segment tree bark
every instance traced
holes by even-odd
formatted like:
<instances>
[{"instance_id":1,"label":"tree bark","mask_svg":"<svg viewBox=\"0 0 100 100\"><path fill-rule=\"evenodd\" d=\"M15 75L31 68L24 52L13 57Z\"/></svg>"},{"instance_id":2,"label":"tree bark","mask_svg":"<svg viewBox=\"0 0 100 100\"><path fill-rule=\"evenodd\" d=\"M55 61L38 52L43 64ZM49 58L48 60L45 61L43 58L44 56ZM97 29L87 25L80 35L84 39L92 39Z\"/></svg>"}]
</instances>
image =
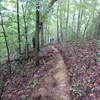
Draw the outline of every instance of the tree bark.
<instances>
[{"instance_id":1,"label":"tree bark","mask_svg":"<svg viewBox=\"0 0 100 100\"><path fill-rule=\"evenodd\" d=\"M25 40L25 53L28 58L29 56L29 49L28 40L27 29L26 18L24 8L23 4L22 6L23 14L24 25L25 35L26 42Z\"/></svg>"},{"instance_id":2,"label":"tree bark","mask_svg":"<svg viewBox=\"0 0 100 100\"><path fill-rule=\"evenodd\" d=\"M79 9L78 17L77 21L78 19L77 26L77 38L78 40L78 36L80 32L80 11Z\"/></svg>"},{"instance_id":3,"label":"tree bark","mask_svg":"<svg viewBox=\"0 0 100 100\"><path fill-rule=\"evenodd\" d=\"M69 6L70 0L68 0L67 5L67 14L66 25L66 29L68 29L68 25L69 19Z\"/></svg>"},{"instance_id":4,"label":"tree bark","mask_svg":"<svg viewBox=\"0 0 100 100\"><path fill-rule=\"evenodd\" d=\"M35 39L35 65L38 66L39 64L39 40L40 26L40 13L39 9L40 9L39 1L37 1L36 4L36 26Z\"/></svg>"},{"instance_id":5,"label":"tree bark","mask_svg":"<svg viewBox=\"0 0 100 100\"><path fill-rule=\"evenodd\" d=\"M75 17L75 11L73 15L72 26L72 30L74 33L74 27L75 23L74 25Z\"/></svg>"},{"instance_id":6,"label":"tree bark","mask_svg":"<svg viewBox=\"0 0 100 100\"><path fill-rule=\"evenodd\" d=\"M49 27L47 27L48 33L48 44L50 39Z\"/></svg>"},{"instance_id":7,"label":"tree bark","mask_svg":"<svg viewBox=\"0 0 100 100\"><path fill-rule=\"evenodd\" d=\"M21 54L21 37L20 32L20 28L19 15L19 0L17 0L17 27L18 35L18 39L19 45L18 43L19 47L19 54Z\"/></svg>"},{"instance_id":8,"label":"tree bark","mask_svg":"<svg viewBox=\"0 0 100 100\"><path fill-rule=\"evenodd\" d=\"M81 22L83 14L83 10L84 9L80 8L78 13L78 17L77 21L78 19L77 26L77 40L80 32L81 26ZM80 4L82 1L83 0L80 0Z\"/></svg>"},{"instance_id":9,"label":"tree bark","mask_svg":"<svg viewBox=\"0 0 100 100\"><path fill-rule=\"evenodd\" d=\"M4 26L4 24L3 19L1 14L1 24L3 32L5 42L6 46L7 53L8 61L9 73L10 74L11 74L11 70L10 57L10 52L7 39L6 32Z\"/></svg>"},{"instance_id":10,"label":"tree bark","mask_svg":"<svg viewBox=\"0 0 100 100\"><path fill-rule=\"evenodd\" d=\"M60 27L61 39L62 43L63 41L63 35L62 24L62 17L61 8L60 11Z\"/></svg>"},{"instance_id":11,"label":"tree bark","mask_svg":"<svg viewBox=\"0 0 100 100\"><path fill-rule=\"evenodd\" d=\"M100 24L99 22L98 29L98 41L100 38Z\"/></svg>"},{"instance_id":12,"label":"tree bark","mask_svg":"<svg viewBox=\"0 0 100 100\"><path fill-rule=\"evenodd\" d=\"M44 44L44 33L43 29L44 27L43 22L41 22L41 46L45 45Z\"/></svg>"},{"instance_id":13,"label":"tree bark","mask_svg":"<svg viewBox=\"0 0 100 100\"><path fill-rule=\"evenodd\" d=\"M58 16L59 9L59 5L57 8L57 42L59 43L60 42L59 39L59 14Z\"/></svg>"},{"instance_id":14,"label":"tree bark","mask_svg":"<svg viewBox=\"0 0 100 100\"><path fill-rule=\"evenodd\" d=\"M86 31L87 30L90 19L90 16L85 26L84 32L83 35L83 39L85 39Z\"/></svg>"}]
</instances>

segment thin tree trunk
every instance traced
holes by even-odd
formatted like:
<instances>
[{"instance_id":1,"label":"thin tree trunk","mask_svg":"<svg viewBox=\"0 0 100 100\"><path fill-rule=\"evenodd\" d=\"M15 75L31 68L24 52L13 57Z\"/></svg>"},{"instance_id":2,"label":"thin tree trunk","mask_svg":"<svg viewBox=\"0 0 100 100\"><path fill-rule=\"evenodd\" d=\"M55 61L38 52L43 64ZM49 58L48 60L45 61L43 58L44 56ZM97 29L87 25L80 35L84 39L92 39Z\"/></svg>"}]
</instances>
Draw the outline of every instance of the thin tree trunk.
<instances>
[{"instance_id":1,"label":"thin tree trunk","mask_svg":"<svg viewBox=\"0 0 100 100\"><path fill-rule=\"evenodd\" d=\"M21 54L21 38L20 31L20 27L19 14L19 0L17 0L17 26L18 30L17 28L18 32L18 36L19 48L19 54Z\"/></svg>"},{"instance_id":2,"label":"thin tree trunk","mask_svg":"<svg viewBox=\"0 0 100 100\"><path fill-rule=\"evenodd\" d=\"M72 26L72 34L71 38L72 40L75 39L75 12L73 13Z\"/></svg>"},{"instance_id":3,"label":"thin tree trunk","mask_svg":"<svg viewBox=\"0 0 100 100\"><path fill-rule=\"evenodd\" d=\"M98 41L100 38L100 24L99 22L98 29Z\"/></svg>"},{"instance_id":4,"label":"thin tree trunk","mask_svg":"<svg viewBox=\"0 0 100 100\"><path fill-rule=\"evenodd\" d=\"M45 45L47 42L47 25L46 23L45 30Z\"/></svg>"},{"instance_id":5,"label":"thin tree trunk","mask_svg":"<svg viewBox=\"0 0 100 100\"><path fill-rule=\"evenodd\" d=\"M59 9L59 5L57 8L57 42L59 43L60 42L59 39L59 14L58 16Z\"/></svg>"},{"instance_id":6,"label":"thin tree trunk","mask_svg":"<svg viewBox=\"0 0 100 100\"><path fill-rule=\"evenodd\" d=\"M81 9L83 8L79 9L78 17L77 30L77 40L80 32L81 26L81 22L83 15L83 9ZM80 4L82 1L83 0L80 0Z\"/></svg>"},{"instance_id":7,"label":"thin tree trunk","mask_svg":"<svg viewBox=\"0 0 100 100\"><path fill-rule=\"evenodd\" d=\"M90 19L90 16L86 24L83 35L83 39L85 39L86 31L87 30Z\"/></svg>"},{"instance_id":8,"label":"thin tree trunk","mask_svg":"<svg viewBox=\"0 0 100 100\"><path fill-rule=\"evenodd\" d=\"M72 26L72 30L74 33L74 27L75 15L75 11L73 15Z\"/></svg>"},{"instance_id":9,"label":"thin tree trunk","mask_svg":"<svg viewBox=\"0 0 100 100\"><path fill-rule=\"evenodd\" d=\"M28 40L27 29L26 18L24 8L23 4L22 6L23 14L24 25L25 35L26 42L25 40L25 53L28 58L29 56L29 49Z\"/></svg>"},{"instance_id":10,"label":"thin tree trunk","mask_svg":"<svg viewBox=\"0 0 100 100\"><path fill-rule=\"evenodd\" d=\"M48 44L49 42L50 36L49 35L50 35L49 31L49 27L47 27L48 32Z\"/></svg>"},{"instance_id":11,"label":"thin tree trunk","mask_svg":"<svg viewBox=\"0 0 100 100\"><path fill-rule=\"evenodd\" d=\"M44 37L43 26L43 22L41 22L41 46L45 45L44 44Z\"/></svg>"},{"instance_id":12,"label":"thin tree trunk","mask_svg":"<svg viewBox=\"0 0 100 100\"><path fill-rule=\"evenodd\" d=\"M67 14L66 25L66 31L68 29L68 25L69 19L69 10L70 0L68 0L67 3Z\"/></svg>"},{"instance_id":13,"label":"thin tree trunk","mask_svg":"<svg viewBox=\"0 0 100 100\"><path fill-rule=\"evenodd\" d=\"M80 11L79 9L78 17L77 28L77 38L78 40L78 36L80 32Z\"/></svg>"},{"instance_id":14,"label":"thin tree trunk","mask_svg":"<svg viewBox=\"0 0 100 100\"><path fill-rule=\"evenodd\" d=\"M35 65L38 66L39 64L39 40L40 26L40 14L39 9L40 9L39 5L39 1L37 1L36 4L36 26L35 39Z\"/></svg>"},{"instance_id":15,"label":"thin tree trunk","mask_svg":"<svg viewBox=\"0 0 100 100\"><path fill-rule=\"evenodd\" d=\"M11 70L10 57L10 52L7 39L6 32L4 26L4 24L2 16L1 17L1 22L3 33L6 45L7 54L8 60L9 73L10 74L11 74Z\"/></svg>"},{"instance_id":16,"label":"thin tree trunk","mask_svg":"<svg viewBox=\"0 0 100 100\"><path fill-rule=\"evenodd\" d=\"M60 28L61 40L63 43L63 36L62 25L62 17L61 8L60 10Z\"/></svg>"}]
</instances>

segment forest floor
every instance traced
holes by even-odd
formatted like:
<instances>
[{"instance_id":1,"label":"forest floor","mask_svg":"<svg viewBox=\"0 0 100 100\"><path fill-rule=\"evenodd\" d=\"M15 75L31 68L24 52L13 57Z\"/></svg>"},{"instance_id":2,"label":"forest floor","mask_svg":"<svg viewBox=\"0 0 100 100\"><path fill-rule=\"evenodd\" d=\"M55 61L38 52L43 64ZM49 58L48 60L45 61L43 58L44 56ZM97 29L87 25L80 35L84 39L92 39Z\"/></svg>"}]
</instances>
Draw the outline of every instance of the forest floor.
<instances>
[{"instance_id":1,"label":"forest floor","mask_svg":"<svg viewBox=\"0 0 100 100\"><path fill-rule=\"evenodd\" d=\"M31 58L27 61L23 61L19 64L14 63L12 72L12 76L5 81L5 86L2 97L2 100L100 100L100 51L100 46L90 41L86 41L88 42L80 43L72 43L60 44L56 44L48 45L43 48L41 48L40 55L40 66L36 67L33 66L33 59ZM32 52L30 52L30 55L32 55ZM16 70L13 68L17 68Z\"/></svg>"}]
</instances>

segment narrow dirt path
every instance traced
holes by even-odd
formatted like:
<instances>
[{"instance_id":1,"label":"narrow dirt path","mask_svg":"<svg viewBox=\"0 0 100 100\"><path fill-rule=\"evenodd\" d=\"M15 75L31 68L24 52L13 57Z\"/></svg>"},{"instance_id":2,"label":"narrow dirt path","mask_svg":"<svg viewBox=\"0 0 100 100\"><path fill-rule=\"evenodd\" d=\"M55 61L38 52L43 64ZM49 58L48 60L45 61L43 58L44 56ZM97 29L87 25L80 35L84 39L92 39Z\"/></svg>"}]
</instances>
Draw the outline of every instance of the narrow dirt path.
<instances>
[{"instance_id":1,"label":"narrow dirt path","mask_svg":"<svg viewBox=\"0 0 100 100\"><path fill-rule=\"evenodd\" d=\"M47 74L43 77L42 82L39 84L41 84L34 97L33 100L70 100L70 96L69 87L70 89L69 80L69 76L67 75L68 71L67 73L67 68L64 62L63 58L60 53L58 49L52 45L48 47L50 48L48 49L52 49L52 51L56 53L56 59L55 59L50 62L48 62L52 64L49 66L53 67L49 70L47 70Z\"/></svg>"},{"instance_id":2,"label":"narrow dirt path","mask_svg":"<svg viewBox=\"0 0 100 100\"><path fill-rule=\"evenodd\" d=\"M57 48L53 47L51 48L54 49L57 53L57 64L55 68L56 71L57 69L57 73L54 74L54 77L57 83L58 83L57 87L58 89L56 90L57 92L56 93L59 98L58 100L70 100L69 91L70 86L69 83L69 76L66 74L68 73L66 69L66 66L64 62L63 58ZM57 90L59 89L59 91Z\"/></svg>"}]
</instances>

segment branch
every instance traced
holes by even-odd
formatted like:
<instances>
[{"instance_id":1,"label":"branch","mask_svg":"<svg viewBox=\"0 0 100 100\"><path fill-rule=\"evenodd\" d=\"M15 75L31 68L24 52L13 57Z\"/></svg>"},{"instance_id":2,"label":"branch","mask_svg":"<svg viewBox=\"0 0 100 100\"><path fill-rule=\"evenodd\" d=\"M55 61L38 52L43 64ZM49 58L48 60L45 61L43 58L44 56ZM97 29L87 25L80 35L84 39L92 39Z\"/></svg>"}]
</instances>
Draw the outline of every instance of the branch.
<instances>
[{"instance_id":1,"label":"branch","mask_svg":"<svg viewBox=\"0 0 100 100\"><path fill-rule=\"evenodd\" d=\"M49 13L49 12L51 8L55 3L55 2L59 0L51 0L51 1L48 6L48 10L47 8L46 14Z\"/></svg>"},{"instance_id":2,"label":"branch","mask_svg":"<svg viewBox=\"0 0 100 100\"><path fill-rule=\"evenodd\" d=\"M52 0L49 4L49 8L51 8L57 0Z\"/></svg>"}]
</instances>

